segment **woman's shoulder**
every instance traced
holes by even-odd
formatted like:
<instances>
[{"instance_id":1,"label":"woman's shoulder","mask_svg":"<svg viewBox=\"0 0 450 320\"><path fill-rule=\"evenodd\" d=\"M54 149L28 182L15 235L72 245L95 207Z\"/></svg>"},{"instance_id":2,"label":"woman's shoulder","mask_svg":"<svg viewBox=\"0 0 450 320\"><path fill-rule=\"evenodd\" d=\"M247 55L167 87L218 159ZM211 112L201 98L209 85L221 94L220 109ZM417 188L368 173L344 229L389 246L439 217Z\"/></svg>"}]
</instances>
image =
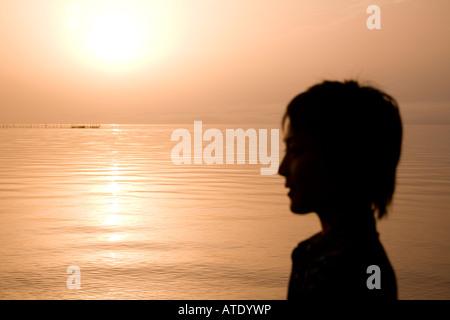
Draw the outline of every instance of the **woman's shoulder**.
<instances>
[{"instance_id":1,"label":"woman's shoulder","mask_svg":"<svg viewBox=\"0 0 450 320\"><path fill-rule=\"evenodd\" d=\"M370 296L378 292L370 291L367 287L368 271L370 266L377 266L381 270L384 286L383 295L387 290L391 296L396 295L396 282L394 273L377 233L361 236L349 234L345 235L331 234L326 236L319 233L306 240L301 242L293 252L293 271L303 274L302 287L311 293L321 294L341 294L345 296L356 294L366 294Z\"/></svg>"}]
</instances>

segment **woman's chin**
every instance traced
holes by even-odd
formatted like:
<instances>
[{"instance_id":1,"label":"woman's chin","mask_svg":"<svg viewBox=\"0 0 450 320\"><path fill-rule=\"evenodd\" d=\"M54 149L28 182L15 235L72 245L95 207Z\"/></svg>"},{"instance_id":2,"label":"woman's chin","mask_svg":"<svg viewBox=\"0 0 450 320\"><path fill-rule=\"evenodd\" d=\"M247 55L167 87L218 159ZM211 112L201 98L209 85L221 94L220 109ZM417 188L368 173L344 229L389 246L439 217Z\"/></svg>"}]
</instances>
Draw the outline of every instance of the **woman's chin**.
<instances>
[{"instance_id":1,"label":"woman's chin","mask_svg":"<svg viewBox=\"0 0 450 320\"><path fill-rule=\"evenodd\" d=\"M295 202L293 201L291 201L291 205L290 208L293 213L298 214L305 214L315 211L303 205Z\"/></svg>"}]
</instances>

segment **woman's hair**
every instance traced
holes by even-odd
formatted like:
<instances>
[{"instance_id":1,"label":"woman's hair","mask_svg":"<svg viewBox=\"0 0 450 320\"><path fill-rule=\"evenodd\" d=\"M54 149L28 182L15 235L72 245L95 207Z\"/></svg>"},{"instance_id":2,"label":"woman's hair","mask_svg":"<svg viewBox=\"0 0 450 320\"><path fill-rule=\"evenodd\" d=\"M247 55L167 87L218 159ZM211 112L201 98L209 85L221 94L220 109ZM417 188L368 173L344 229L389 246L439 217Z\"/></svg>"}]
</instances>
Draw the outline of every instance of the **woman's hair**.
<instances>
[{"instance_id":1,"label":"woman's hair","mask_svg":"<svg viewBox=\"0 0 450 320\"><path fill-rule=\"evenodd\" d=\"M357 197L362 200L370 201L373 210L377 211L379 219L385 215L394 193L396 169L400 157L402 137L402 125L397 102L390 95L370 86L361 86L355 81L338 82L334 81L325 81L312 87L295 97L289 104L283 119L283 128L287 119L292 135L298 133L307 135L317 142L324 154L326 163L333 180L337 185L338 197L351 201Z\"/></svg>"}]
</instances>

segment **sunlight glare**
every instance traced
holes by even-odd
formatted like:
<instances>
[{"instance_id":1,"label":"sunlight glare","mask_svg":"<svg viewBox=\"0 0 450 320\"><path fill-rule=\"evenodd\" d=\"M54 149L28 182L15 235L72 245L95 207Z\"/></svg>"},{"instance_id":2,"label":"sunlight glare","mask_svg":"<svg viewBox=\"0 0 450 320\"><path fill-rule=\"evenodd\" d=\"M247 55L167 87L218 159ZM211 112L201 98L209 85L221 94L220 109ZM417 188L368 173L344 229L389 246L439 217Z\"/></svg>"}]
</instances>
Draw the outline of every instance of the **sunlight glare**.
<instances>
[{"instance_id":1,"label":"sunlight glare","mask_svg":"<svg viewBox=\"0 0 450 320\"><path fill-rule=\"evenodd\" d=\"M119 215L116 215L112 214L107 216L104 221L104 224L108 226L115 226L120 224L121 219Z\"/></svg>"},{"instance_id":2,"label":"sunlight glare","mask_svg":"<svg viewBox=\"0 0 450 320\"><path fill-rule=\"evenodd\" d=\"M93 24L89 40L90 46L96 57L103 61L110 62L117 62L126 61L135 58L139 51L140 43L142 40L140 34L140 28L131 15L118 11L106 11L99 15L95 22Z\"/></svg>"},{"instance_id":3,"label":"sunlight glare","mask_svg":"<svg viewBox=\"0 0 450 320\"><path fill-rule=\"evenodd\" d=\"M90 0L83 3L68 6L66 12L66 25L64 29L64 41L67 41L67 47L78 61L85 63L90 68L104 72L131 72L157 66L163 61L169 59L171 52L175 52L175 47L180 39L181 14L176 3L165 1L125 0L106 1L102 0Z\"/></svg>"}]
</instances>

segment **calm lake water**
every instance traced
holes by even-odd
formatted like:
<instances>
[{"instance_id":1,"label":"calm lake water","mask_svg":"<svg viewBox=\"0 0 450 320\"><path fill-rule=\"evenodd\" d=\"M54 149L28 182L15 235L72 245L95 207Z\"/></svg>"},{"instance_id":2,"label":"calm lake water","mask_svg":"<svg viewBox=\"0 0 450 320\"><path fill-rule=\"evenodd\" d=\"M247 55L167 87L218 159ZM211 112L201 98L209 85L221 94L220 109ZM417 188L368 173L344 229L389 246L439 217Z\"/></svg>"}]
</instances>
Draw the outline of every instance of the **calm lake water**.
<instances>
[{"instance_id":1,"label":"calm lake water","mask_svg":"<svg viewBox=\"0 0 450 320\"><path fill-rule=\"evenodd\" d=\"M0 129L0 299L285 299L291 263L289 255L298 242L321 230L316 215L297 216L290 213L283 177L260 175L261 165L173 165L170 152L177 143L170 140L173 129L183 127L193 132L193 124L180 125L104 125L99 129ZM400 299L450 299L450 127L446 126L412 125L405 127L404 147L398 174L398 186L389 217L380 221L378 227L381 238L397 274ZM77 265L81 271L81 289L69 290L66 285L68 265ZM277 128L273 126L209 125L204 128L218 128L225 134L225 128Z\"/></svg>"}]
</instances>

